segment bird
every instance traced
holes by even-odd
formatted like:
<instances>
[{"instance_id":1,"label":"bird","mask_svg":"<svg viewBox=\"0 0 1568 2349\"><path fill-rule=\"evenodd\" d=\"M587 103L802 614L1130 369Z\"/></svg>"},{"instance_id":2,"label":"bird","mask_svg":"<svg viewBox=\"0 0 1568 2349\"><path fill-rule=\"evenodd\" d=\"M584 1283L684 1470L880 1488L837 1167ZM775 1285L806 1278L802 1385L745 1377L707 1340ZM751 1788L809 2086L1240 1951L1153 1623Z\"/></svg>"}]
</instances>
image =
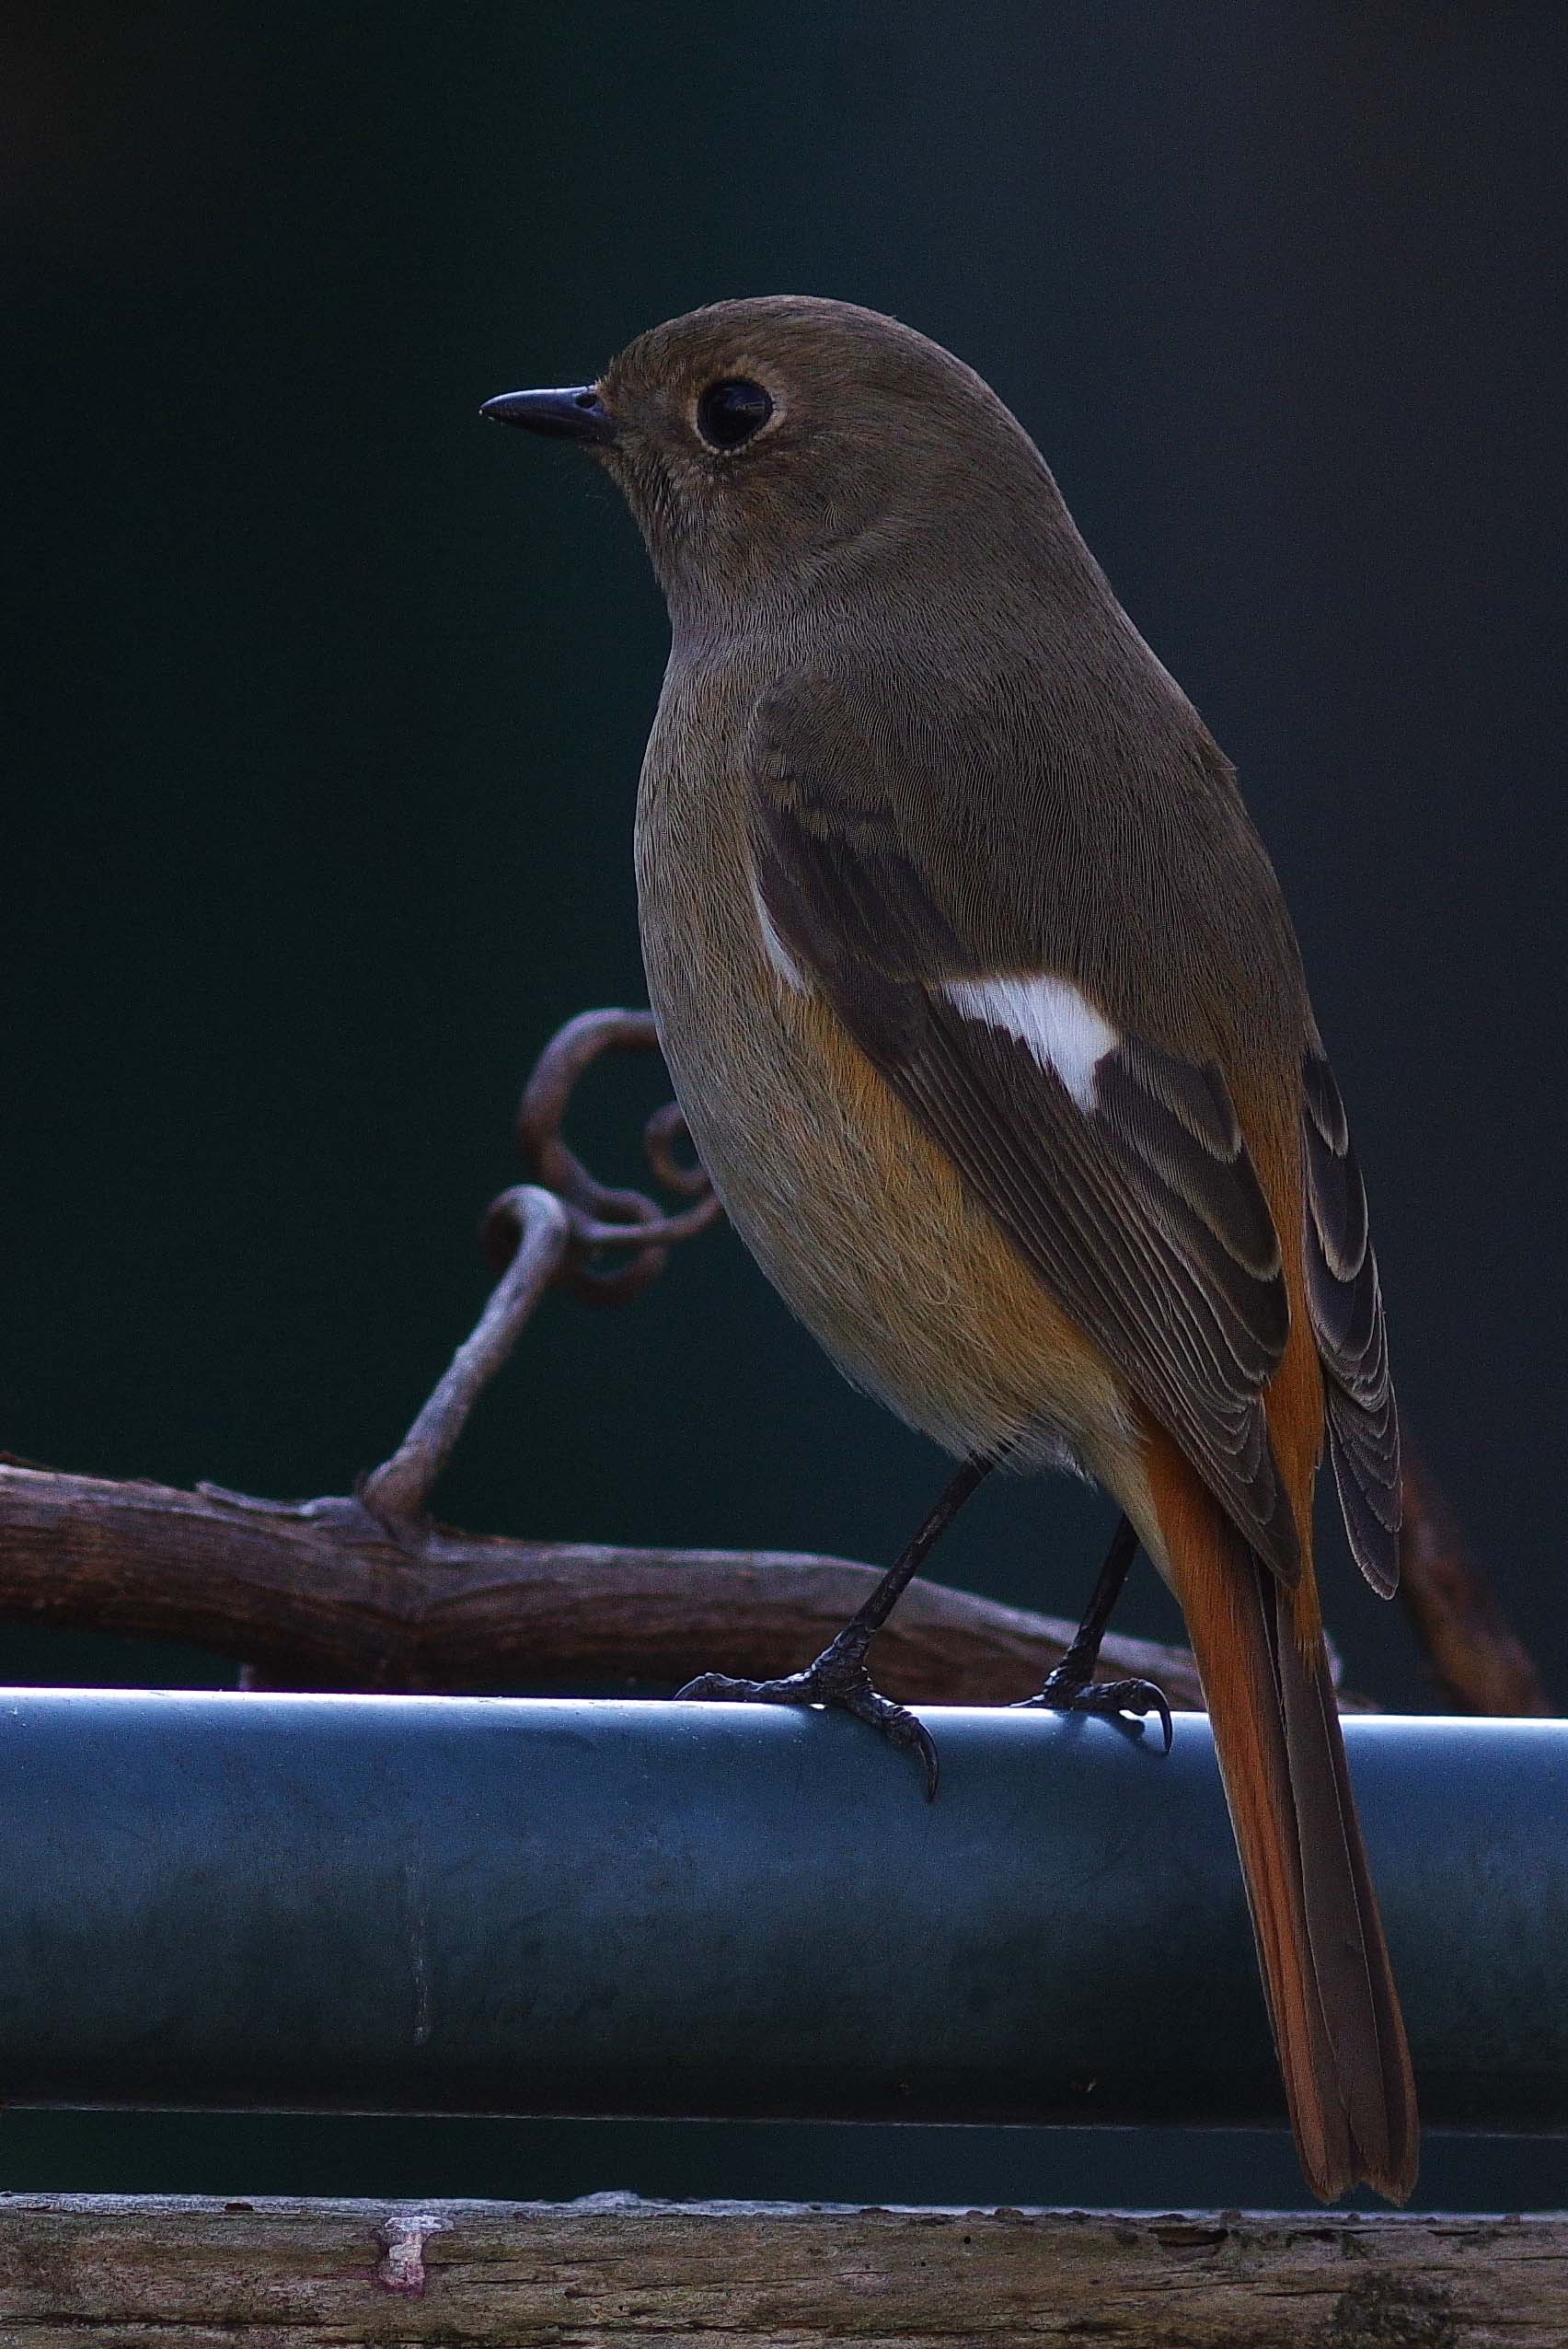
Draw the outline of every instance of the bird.
<instances>
[{"instance_id":1,"label":"bird","mask_svg":"<svg viewBox=\"0 0 1568 2349\"><path fill-rule=\"evenodd\" d=\"M1326 2202L1361 2182L1403 2203L1415 2180L1420 2130L1405 2031L1346 1765L1313 1568L1312 1492L1326 1452L1355 1561L1383 1596L1398 1580L1400 1433L1365 1189L1280 885L1227 758L1119 603L1025 427L970 366L904 322L836 299L775 295L715 302L639 334L593 383L501 395L487 417L582 445L619 487L640 527L669 610L672 649L640 780L634 848L649 994L683 1117L730 1219L768 1278L850 1379L945 1448L960 1465L883 1597L989 1468L1074 1470L1107 1489L1124 1518L1067 1673L1036 1701L1096 1706L1088 1673L1113 1591L1139 1544L1178 1598L1201 1678L1244 1880L1289 2117L1307 2182ZM876 1607L788 1684L702 1679L688 1693L837 1702L927 1753L926 1730L872 1688L864 1662ZM1129 1684L1118 1702L1165 1713L1159 1693Z\"/></svg>"}]
</instances>

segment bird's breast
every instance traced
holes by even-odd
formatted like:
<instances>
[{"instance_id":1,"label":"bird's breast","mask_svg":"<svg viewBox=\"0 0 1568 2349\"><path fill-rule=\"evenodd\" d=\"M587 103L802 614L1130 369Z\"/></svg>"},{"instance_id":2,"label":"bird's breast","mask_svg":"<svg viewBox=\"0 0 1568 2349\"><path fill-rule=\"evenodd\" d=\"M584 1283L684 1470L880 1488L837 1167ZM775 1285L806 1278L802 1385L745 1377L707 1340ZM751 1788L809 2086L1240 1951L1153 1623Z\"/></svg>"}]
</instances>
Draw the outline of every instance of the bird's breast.
<instances>
[{"instance_id":1,"label":"bird's breast","mask_svg":"<svg viewBox=\"0 0 1568 2349\"><path fill-rule=\"evenodd\" d=\"M1056 1306L1000 1230L857 1047L768 923L756 894L746 826L742 743L670 706L668 695L645 762L636 835L640 914L650 994L683 1115L729 1216L767 1275L849 1377L959 1455L1015 1445L1020 1464L1078 1460L1100 1472L1130 1440L1124 1394L1105 1359Z\"/></svg>"}]
</instances>

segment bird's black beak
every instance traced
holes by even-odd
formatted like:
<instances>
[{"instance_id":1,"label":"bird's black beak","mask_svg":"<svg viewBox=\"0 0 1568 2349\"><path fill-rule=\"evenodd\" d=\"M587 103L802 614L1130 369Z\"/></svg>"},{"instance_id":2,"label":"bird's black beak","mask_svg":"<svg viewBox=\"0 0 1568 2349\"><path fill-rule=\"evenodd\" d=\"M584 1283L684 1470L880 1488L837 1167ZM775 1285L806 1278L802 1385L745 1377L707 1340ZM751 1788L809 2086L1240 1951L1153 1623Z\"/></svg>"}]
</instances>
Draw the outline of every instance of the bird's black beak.
<instances>
[{"instance_id":1,"label":"bird's black beak","mask_svg":"<svg viewBox=\"0 0 1568 2349\"><path fill-rule=\"evenodd\" d=\"M513 391L487 400L479 411L486 418L549 436L569 438L591 445L609 446L617 439L617 428L594 385L570 388Z\"/></svg>"}]
</instances>

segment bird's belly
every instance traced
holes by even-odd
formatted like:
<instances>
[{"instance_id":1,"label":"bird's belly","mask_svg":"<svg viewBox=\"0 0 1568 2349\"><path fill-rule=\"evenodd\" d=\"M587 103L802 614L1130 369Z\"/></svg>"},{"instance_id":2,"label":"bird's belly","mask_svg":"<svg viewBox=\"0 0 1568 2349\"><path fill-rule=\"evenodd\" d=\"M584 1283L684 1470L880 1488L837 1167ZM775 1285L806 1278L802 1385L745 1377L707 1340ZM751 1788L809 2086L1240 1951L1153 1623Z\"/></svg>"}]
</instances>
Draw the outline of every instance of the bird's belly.
<instances>
[{"instance_id":1,"label":"bird's belly","mask_svg":"<svg viewBox=\"0 0 1568 2349\"><path fill-rule=\"evenodd\" d=\"M850 1378L959 1456L1010 1447L1012 1465L1080 1464L1100 1475L1133 1441L1124 1394L1108 1363L1056 1307L1009 1241L821 1001L781 980L740 925L727 941L651 924L645 938L650 987L675 1088L694 1140L729 1215L770 1280Z\"/></svg>"}]
</instances>

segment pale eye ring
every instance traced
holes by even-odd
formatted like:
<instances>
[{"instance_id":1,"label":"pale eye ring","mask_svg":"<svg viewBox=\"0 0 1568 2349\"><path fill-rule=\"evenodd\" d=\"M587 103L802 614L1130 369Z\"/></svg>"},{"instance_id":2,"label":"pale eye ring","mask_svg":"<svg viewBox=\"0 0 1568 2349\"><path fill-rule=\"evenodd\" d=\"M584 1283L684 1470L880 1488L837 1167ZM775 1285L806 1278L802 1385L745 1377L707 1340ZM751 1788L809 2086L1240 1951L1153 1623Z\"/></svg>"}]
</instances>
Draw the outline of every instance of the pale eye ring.
<instances>
[{"instance_id":1,"label":"pale eye ring","mask_svg":"<svg viewBox=\"0 0 1568 2349\"><path fill-rule=\"evenodd\" d=\"M744 445L767 423L773 411L773 400L763 387L749 379L731 377L713 382L703 390L697 402L697 425L701 437L713 448L728 453Z\"/></svg>"}]
</instances>

